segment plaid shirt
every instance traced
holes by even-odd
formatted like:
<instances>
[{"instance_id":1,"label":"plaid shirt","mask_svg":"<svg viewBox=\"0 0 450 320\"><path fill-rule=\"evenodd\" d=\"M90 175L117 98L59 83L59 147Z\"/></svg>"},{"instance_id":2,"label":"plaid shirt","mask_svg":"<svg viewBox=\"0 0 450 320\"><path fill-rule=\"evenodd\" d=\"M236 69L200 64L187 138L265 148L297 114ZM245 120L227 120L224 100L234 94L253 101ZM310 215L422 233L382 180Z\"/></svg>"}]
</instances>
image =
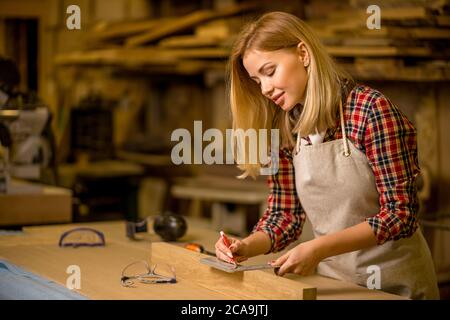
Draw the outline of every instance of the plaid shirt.
<instances>
[{"instance_id":1,"label":"plaid shirt","mask_svg":"<svg viewBox=\"0 0 450 320\"><path fill-rule=\"evenodd\" d=\"M378 244L411 236L418 228L417 215L419 207L415 180L420 171L417 154L416 129L401 111L379 92L366 86L358 85L351 90L344 109L345 127L347 136L354 145L366 155L374 174L376 185L379 195L380 210L375 216L365 219L370 225L377 239ZM293 164L292 151L285 149L280 150L279 171L274 175L268 177L268 185L270 189L268 200L268 207L260 220L254 227L253 232L262 231L269 235L272 243L271 252L276 252L281 250L300 236L306 216L297 196L295 184L295 174ZM323 142L342 138L340 120L338 116L335 127L328 129ZM311 144L309 137L304 138Z\"/></svg>"}]
</instances>

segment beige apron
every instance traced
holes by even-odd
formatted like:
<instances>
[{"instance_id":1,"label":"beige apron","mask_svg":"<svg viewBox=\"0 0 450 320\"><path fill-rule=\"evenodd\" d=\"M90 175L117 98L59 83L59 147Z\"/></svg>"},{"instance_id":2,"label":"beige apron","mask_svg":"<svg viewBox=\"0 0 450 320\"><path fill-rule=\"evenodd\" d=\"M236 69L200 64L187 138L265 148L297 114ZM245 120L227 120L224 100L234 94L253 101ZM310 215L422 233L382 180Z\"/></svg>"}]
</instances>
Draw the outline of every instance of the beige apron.
<instances>
[{"instance_id":1,"label":"beige apron","mask_svg":"<svg viewBox=\"0 0 450 320\"><path fill-rule=\"evenodd\" d=\"M364 153L357 149L346 137L342 106L341 102L340 109L343 138L314 145L304 145L300 147L300 135L298 136L296 150L293 160L295 172L296 189L302 206L311 222L315 238L336 232L363 222L368 217L376 215L380 211L379 196L375 182L374 174ZM415 299L439 299L436 276L429 248L419 228L411 237L393 241L388 241L381 245L332 257L323 261L318 265L317 272L322 275L355 283L366 287L368 278L373 275L373 265L379 267L381 278L381 290Z\"/></svg>"}]
</instances>

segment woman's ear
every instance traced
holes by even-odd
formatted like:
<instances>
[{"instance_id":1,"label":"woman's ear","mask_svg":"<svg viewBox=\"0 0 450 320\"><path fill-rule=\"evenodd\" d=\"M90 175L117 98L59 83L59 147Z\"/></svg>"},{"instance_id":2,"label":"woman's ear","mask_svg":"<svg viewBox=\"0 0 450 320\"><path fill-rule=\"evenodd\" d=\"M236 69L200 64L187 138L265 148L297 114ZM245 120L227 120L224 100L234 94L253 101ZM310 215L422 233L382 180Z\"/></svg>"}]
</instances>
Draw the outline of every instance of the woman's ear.
<instances>
[{"instance_id":1,"label":"woman's ear","mask_svg":"<svg viewBox=\"0 0 450 320\"><path fill-rule=\"evenodd\" d=\"M310 62L310 58L308 50L304 42L302 41L300 42L299 42L297 46L297 50L299 57L302 62L304 66L304 67L308 67Z\"/></svg>"}]
</instances>

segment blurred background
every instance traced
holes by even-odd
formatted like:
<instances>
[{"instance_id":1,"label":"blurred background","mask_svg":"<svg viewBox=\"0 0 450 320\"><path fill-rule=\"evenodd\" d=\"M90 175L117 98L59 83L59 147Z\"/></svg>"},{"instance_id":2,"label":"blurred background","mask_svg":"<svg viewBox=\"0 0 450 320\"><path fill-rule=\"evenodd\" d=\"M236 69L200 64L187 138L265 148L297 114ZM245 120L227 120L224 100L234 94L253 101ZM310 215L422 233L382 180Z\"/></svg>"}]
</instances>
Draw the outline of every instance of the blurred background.
<instances>
[{"instance_id":1,"label":"blurred background","mask_svg":"<svg viewBox=\"0 0 450 320\"><path fill-rule=\"evenodd\" d=\"M265 177L240 181L234 178L239 172L234 165L173 165L170 156L172 147L171 134L177 128L188 128L194 141L194 120L201 120L203 132L209 128L226 129L232 127L227 97L225 70L231 44L242 25L264 12L283 11L292 13L310 23L334 58L349 71L356 80L380 90L407 115L417 129L421 175L419 181L420 217L424 233L431 248L443 296L448 295L450 283L450 148L449 144L450 102L449 79L450 1L400 0L311 0L307 1L167 0L0 0L0 228L19 228L26 225L112 220L135 220L168 211L209 220L213 228L239 235L247 234L264 210L268 192ZM369 5L379 5L381 17L381 29L369 29L366 22L372 14L367 12ZM305 227L304 239L311 235Z\"/></svg>"}]
</instances>

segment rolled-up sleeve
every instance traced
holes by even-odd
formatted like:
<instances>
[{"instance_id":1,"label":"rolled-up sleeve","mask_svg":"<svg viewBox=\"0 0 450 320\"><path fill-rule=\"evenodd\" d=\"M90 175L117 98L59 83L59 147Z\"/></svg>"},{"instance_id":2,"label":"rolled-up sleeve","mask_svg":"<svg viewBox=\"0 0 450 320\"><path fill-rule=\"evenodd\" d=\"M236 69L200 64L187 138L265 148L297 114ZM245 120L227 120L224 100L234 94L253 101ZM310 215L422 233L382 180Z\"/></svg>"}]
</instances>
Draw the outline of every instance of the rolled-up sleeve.
<instances>
[{"instance_id":1,"label":"rolled-up sleeve","mask_svg":"<svg viewBox=\"0 0 450 320\"><path fill-rule=\"evenodd\" d=\"M397 240L411 236L416 230L418 226L417 217L419 206L417 195L416 179L420 172L417 150L416 131L412 124L401 111L387 99L381 95L372 99L364 137L365 151L374 174L377 189L379 193L380 212L372 217L366 218L376 236L378 245L390 240Z\"/></svg>"},{"instance_id":2,"label":"rolled-up sleeve","mask_svg":"<svg viewBox=\"0 0 450 320\"><path fill-rule=\"evenodd\" d=\"M296 193L295 180L295 174L292 160L292 156L287 149L280 150L279 169L277 173L268 177L268 184L270 191L268 198L268 206L265 212L253 229L253 232L262 231L269 235L271 242L271 248L269 252L277 252L283 249L292 242L300 237L306 216Z\"/></svg>"}]
</instances>

